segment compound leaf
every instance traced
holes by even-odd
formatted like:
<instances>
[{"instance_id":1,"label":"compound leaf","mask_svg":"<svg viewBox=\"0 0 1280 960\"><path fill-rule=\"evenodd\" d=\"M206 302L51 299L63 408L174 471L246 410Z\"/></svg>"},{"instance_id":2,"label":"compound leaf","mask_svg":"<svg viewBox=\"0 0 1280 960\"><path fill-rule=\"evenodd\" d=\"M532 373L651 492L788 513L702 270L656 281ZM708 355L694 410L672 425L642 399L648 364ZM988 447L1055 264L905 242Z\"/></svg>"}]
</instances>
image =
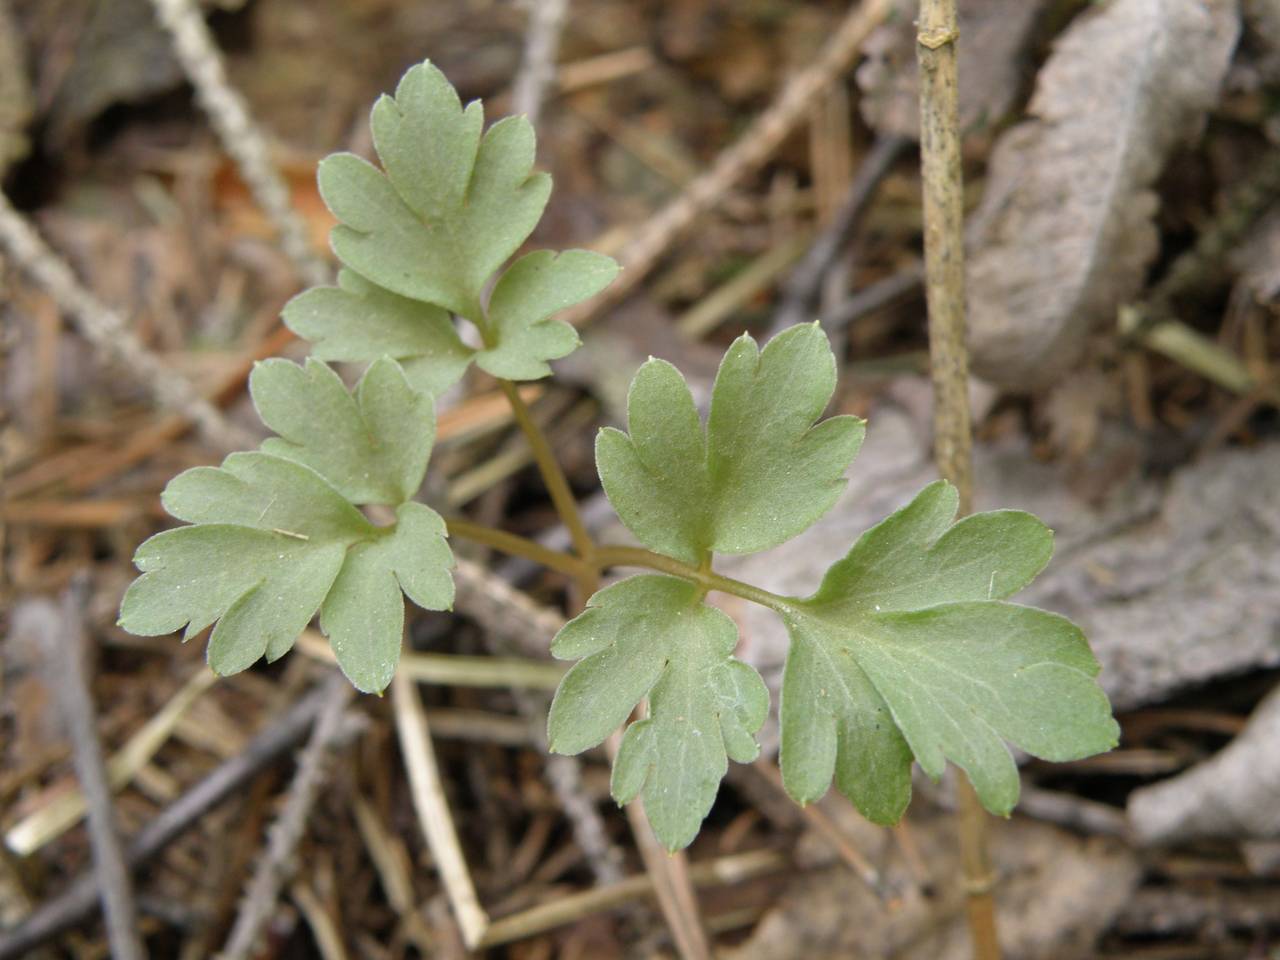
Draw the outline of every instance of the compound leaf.
<instances>
[{"instance_id":1,"label":"compound leaf","mask_svg":"<svg viewBox=\"0 0 1280 960\"><path fill-rule=\"evenodd\" d=\"M549 721L551 749L572 755L600 743L620 726L646 695L649 700L648 716L628 727L614 766L612 789L619 804L643 795L646 812L658 838L672 851L690 843L713 803L730 758L743 763L755 759L759 749L754 738L768 712L768 692L757 672L731 656L737 641L736 625L722 612L704 604L695 585L668 576L649 575L630 578L596 593L583 614L566 624L551 645L556 658L582 660L565 675L552 704Z\"/></svg>"},{"instance_id":2,"label":"compound leaf","mask_svg":"<svg viewBox=\"0 0 1280 960\"><path fill-rule=\"evenodd\" d=\"M432 396L414 391L396 362L384 357L370 365L353 394L348 392L338 375L323 363L309 358L303 368L285 359L273 359L257 364L250 377L250 391L262 422L282 436L264 441L262 452L311 467L351 503L399 504L411 498L421 484L434 440L435 418Z\"/></svg>"},{"instance_id":3,"label":"compound leaf","mask_svg":"<svg viewBox=\"0 0 1280 960\"><path fill-rule=\"evenodd\" d=\"M548 175L532 172L536 139L525 117L506 117L482 134L484 112L478 101L465 107L439 69L426 62L407 70L393 97L382 96L372 110L371 127L383 171L351 154L334 154L319 165L319 185L325 201L340 222L331 233L332 248L348 269L336 288L321 288L299 295L286 309L286 322L301 334L319 340L317 357L335 360L372 360L384 353L403 362L414 386L434 393L456 381L472 359L493 375L510 379L538 379L551 373L546 361L568 355L579 343L575 330L550 314L599 293L617 274L617 263L602 255L583 251L533 253L516 262L498 280L486 310L482 296L493 275L527 238L541 216L551 189ZM482 348L465 347L452 327L450 314L459 314L478 326Z\"/></svg>"},{"instance_id":4,"label":"compound leaf","mask_svg":"<svg viewBox=\"0 0 1280 960\"><path fill-rule=\"evenodd\" d=\"M970 515L952 526L958 497L950 485L940 481L925 488L913 502L864 534L846 557L832 567L811 599L791 602L783 615L792 636L782 691L782 772L789 792L803 803L822 795L834 772L837 784L873 821L894 822L910 797L910 758L936 779L949 759L965 770L987 809L1006 815L1017 801L1019 785L1016 767L1004 740L1049 761L1073 759L1108 750L1116 744L1118 731L1105 695L1094 679L1099 669L1080 630L1063 617L1003 601L1032 580L1052 554L1052 534L1036 517L1015 510Z\"/></svg>"},{"instance_id":5,"label":"compound leaf","mask_svg":"<svg viewBox=\"0 0 1280 960\"><path fill-rule=\"evenodd\" d=\"M332 248L342 262L377 285L406 297L425 301L472 319L479 319L481 291L489 278L515 251L536 226L550 193L550 177L532 171L535 144L533 129L525 117L505 118L482 135L483 109L477 100L464 109L454 89L435 66L427 62L408 69L392 97L383 95L374 106L371 120L374 142L386 174L351 154L337 154L320 163L319 182L322 196L340 223L331 233Z\"/></svg>"},{"instance_id":6,"label":"compound leaf","mask_svg":"<svg viewBox=\"0 0 1280 960\"><path fill-rule=\"evenodd\" d=\"M370 363L386 355L398 361L413 388L436 396L459 381L476 352L462 342L447 311L434 305L403 297L379 288L349 269L339 271L337 287L314 287L294 297L284 308L283 320L290 329L312 343L312 356L319 360Z\"/></svg>"},{"instance_id":7,"label":"compound leaf","mask_svg":"<svg viewBox=\"0 0 1280 960\"><path fill-rule=\"evenodd\" d=\"M321 606L333 612L340 664L360 690L379 690L391 677L380 665L397 660L404 614L399 588L427 609L447 609L452 603L451 555L443 539L443 522L431 509L413 502L401 505L395 528L377 528L315 470L300 463L264 453L239 453L228 456L220 467L198 467L177 476L167 487L161 501L172 515L193 524L157 534L140 545L134 559L142 575L128 589L121 605L120 626L139 635L162 635L185 627L185 641L217 621L207 649L210 666L223 676L245 669L262 656L272 661L284 655ZM352 584L362 584L372 592L351 600ZM391 575L400 585L389 601L385 585Z\"/></svg>"},{"instance_id":8,"label":"compound leaf","mask_svg":"<svg viewBox=\"0 0 1280 960\"><path fill-rule=\"evenodd\" d=\"M597 440L597 463L604 489L623 522L646 545L689 563L699 563L708 551L736 554L756 552L779 544L805 530L833 505L845 483L842 475L860 448L865 424L854 416L836 416L815 425L835 390L836 363L825 335L816 324L796 326L774 337L761 352L750 335L743 335L728 349L715 380L706 431L699 421L689 389L674 366L652 359L637 372L628 399L628 435L613 429L603 429Z\"/></svg>"}]
</instances>

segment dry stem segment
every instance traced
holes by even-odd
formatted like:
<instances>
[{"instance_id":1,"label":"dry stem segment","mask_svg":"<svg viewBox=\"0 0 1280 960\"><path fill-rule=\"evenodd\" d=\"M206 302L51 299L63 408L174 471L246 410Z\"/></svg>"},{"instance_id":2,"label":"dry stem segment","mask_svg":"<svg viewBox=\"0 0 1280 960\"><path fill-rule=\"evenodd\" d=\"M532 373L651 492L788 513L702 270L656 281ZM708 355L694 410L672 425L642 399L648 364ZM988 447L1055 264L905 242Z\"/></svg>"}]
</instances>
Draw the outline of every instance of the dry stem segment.
<instances>
[{"instance_id":1,"label":"dry stem segment","mask_svg":"<svg viewBox=\"0 0 1280 960\"><path fill-rule=\"evenodd\" d=\"M960 148L957 55L958 28L955 0L922 0L918 23L918 56L920 85L925 275L934 402L935 457L940 471L959 491L959 514L969 514L972 502L971 428L968 401L968 359L966 346L963 217L963 187ZM998 960L1000 953L996 932L991 870L986 835L987 817L972 786L964 776L957 777L961 857L970 933L976 960Z\"/></svg>"},{"instance_id":2,"label":"dry stem segment","mask_svg":"<svg viewBox=\"0 0 1280 960\"><path fill-rule=\"evenodd\" d=\"M478 899L447 803L432 745L426 715L413 682L402 672L397 672L392 683L392 701L397 729L410 780L414 808L438 869L464 941L469 949L475 949L480 944L489 924L489 920Z\"/></svg>"},{"instance_id":3,"label":"dry stem segment","mask_svg":"<svg viewBox=\"0 0 1280 960\"><path fill-rule=\"evenodd\" d=\"M87 599L87 580L75 579L67 591L58 610L50 603L29 619L34 621L48 666L48 679L54 687L72 746L74 767L85 797L94 867L106 917L107 936L112 956L125 960L143 960L147 955L138 931L136 900L117 828L115 811L101 744L97 736L93 702L85 661L84 609Z\"/></svg>"}]
</instances>

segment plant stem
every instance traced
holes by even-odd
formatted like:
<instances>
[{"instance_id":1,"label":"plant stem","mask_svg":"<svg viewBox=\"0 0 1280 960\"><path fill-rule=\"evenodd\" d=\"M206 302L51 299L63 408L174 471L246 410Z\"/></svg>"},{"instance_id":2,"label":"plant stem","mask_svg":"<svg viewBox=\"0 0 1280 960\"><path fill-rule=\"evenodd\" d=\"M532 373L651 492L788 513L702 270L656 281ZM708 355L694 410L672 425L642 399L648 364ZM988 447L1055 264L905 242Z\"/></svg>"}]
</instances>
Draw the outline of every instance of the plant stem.
<instances>
[{"instance_id":1,"label":"plant stem","mask_svg":"<svg viewBox=\"0 0 1280 960\"><path fill-rule=\"evenodd\" d=\"M485 545L508 555L521 557L577 579L587 575L595 575L597 571L595 565L576 556L546 547L531 539L457 518L451 518L446 521L449 535Z\"/></svg>"},{"instance_id":2,"label":"plant stem","mask_svg":"<svg viewBox=\"0 0 1280 960\"><path fill-rule=\"evenodd\" d=\"M623 546L601 546L596 549L596 561L601 568L613 566L632 566L650 569L688 580L709 591L714 590L734 595L782 613L789 611L793 603L790 599L737 580L714 573L708 568L698 568L643 548Z\"/></svg>"},{"instance_id":3,"label":"plant stem","mask_svg":"<svg viewBox=\"0 0 1280 960\"><path fill-rule=\"evenodd\" d=\"M575 551L587 565L573 575L580 595L574 606L582 606L598 586L598 565L593 562L595 545L583 521L570 486L545 434L533 419L515 384L500 378L499 383L510 405L515 419L530 445L534 458L557 513L568 529Z\"/></svg>"},{"instance_id":4,"label":"plant stem","mask_svg":"<svg viewBox=\"0 0 1280 960\"><path fill-rule=\"evenodd\" d=\"M958 488L961 516L970 512L972 499L971 430L968 400L968 360L965 338L963 191L958 114L957 50L958 28L955 0L922 0L919 11L917 41L921 114L921 151L926 282L934 405L935 456L940 472ZM958 776L959 828L962 866L973 955L978 960L1000 960L996 931L991 869L986 840L987 816L967 778Z\"/></svg>"},{"instance_id":5,"label":"plant stem","mask_svg":"<svg viewBox=\"0 0 1280 960\"><path fill-rule=\"evenodd\" d=\"M600 571L611 566L627 566L651 569L693 582L704 590L714 590L734 595L779 612L790 611L793 602L789 599L735 579L716 574L706 565L699 567L638 547L605 545L594 546L591 558L586 560L560 551L553 550L524 537L459 519L449 519L447 523L449 535L483 544L509 555L522 557L578 579L588 576L596 580Z\"/></svg>"},{"instance_id":6,"label":"plant stem","mask_svg":"<svg viewBox=\"0 0 1280 960\"><path fill-rule=\"evenodd\" d=\"M547 437L533 419L515 384L507 380L498 380L500 385L510 404L514 418L530 444L535 460L556 510L568 529L576 552L584 559L589 559L594 550L594 544L583 522L574 497L564 473L555 457Z\"/></svg>"}]
</instances>

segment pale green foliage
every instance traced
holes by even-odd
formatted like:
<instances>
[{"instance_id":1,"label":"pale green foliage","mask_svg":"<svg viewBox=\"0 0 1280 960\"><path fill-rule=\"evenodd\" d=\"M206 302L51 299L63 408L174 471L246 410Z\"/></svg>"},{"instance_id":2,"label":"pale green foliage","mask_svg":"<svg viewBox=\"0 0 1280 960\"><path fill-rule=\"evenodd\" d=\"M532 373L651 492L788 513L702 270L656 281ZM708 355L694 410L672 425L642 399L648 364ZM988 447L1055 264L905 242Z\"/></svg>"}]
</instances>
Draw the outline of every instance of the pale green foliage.
<instances>
[{"instance_id":1,"label":"pale green foliage","mask_svg":"<svg viewBox=\"0 0 1280 960\"><path fill-rule=\"evenodd\" d=\"M266 441L263 452L230 454L219 468L197 467L171 480L162 498L168 513L193 525L159 533L140 546L134 560L143 575L130 587L122 603L120 625L133 633L156 636L186 627L187 640L217 620L208 648L209 665L220 674L239 672L263 656L273 661L286 653L318 610L342 669L361 691L378 691L387 685L399 654L403 625L401 589L426 609L448 609L452 604L451 556L440 517L423 505L405 501L420 485L430 451L435 416L429 397L412 391L394 361L380 360L369 369L353 397L326 366L313 360L304 369L280 359L257 367L252 389L263 416L292 439ZM394 528L376 528L354 507L353 502L401 503Z\"/></svg>"},{"instance_id":2,"label":"pale green foliage","mask_svg":"<svg viewBox=\"0 0 1280 960\"><path fill-rule=\"evenodd\" d=\"M483 329L488 347L478 353L476 360L478 366L497 377L518 380L536 379L549 375L550 369L544 361L566 356L580 344L577 333L569 324L550 318L553 313L589 298L605 288L617 276L618 266L611 258L589 251L572 250L557 254L538 250L519 259L499 278L492 295Z\"/></svg>"},{"instance_id":3,"label":"pale green foliage","mask_svg":"<svg viewBox=\"0 0 1280 960\"><path fill-rule=\"evenodd\" d=\"M780 544L806 529L832 506L844 486L843 473L858 451L864 434L864 423L851 415L834 417L815 425L834 392L836 365L826 336L817 325L802 325L776 336L761 352L748 334L735 341L723 360L714 384L707 427L703 430L688 386L675 368L661 360L649 360L636 375L628 399L629 436L611 428L601 431L597 441L597 463L606 495L625 524L647 546L688 563L699 564L709 551L736 554L756 552Z\"/></svg>"},{"instance_id":4,"label":"pale green foliage","mask_svg":"<svg viewBox=\"0 0 1280 960\"><path fill-rule=\"evenodd\" d=\"M572 755L599 743L621 725L645 696L649 698L648 717L628 727L615 762L612 789L619 804L643 794L646 812L658 838L673 851L690 843L711 807L729 758L747 763L759 755L754 736L768 712L768 692L755 669L731 657L737 640L737 628L724 613L705 604L695 585L672 577L647 575L630 578L596 593L585 612L565 625L552 643L552 654L561 659L583 659L568 672L557 693L548 718L551 749Z\"/></svg>"},{"instance_id":5,"label":"pale green foliage","mask_svg":"<svg viewBox=\"0 0 1280 960\"><path fill-rule=\"evenodd\" d=\"M1052 534L1037 518L1014 510L980 514L954 523L958 496L941 481L859 539L847 557L832 567L814 597L769 600L792 635L780 704L783 779L790 794L803 804L823 796L832 780L872 821L896 823L910 800L912 759L936 778L950 759L966 771L988 809L1007 814L1018 797L1018 774L1005 740L1048 760L1084 757L1115 746L1118 730L1095 678L1098 668L1079 629L1060 616L1003 602L1033 579L1052 555ZM649 547L686 563L705 564L713 551L751 553L797 535L829 508L843 486L842 474L862 442L862 421L842 416L815 424L834 390L834 362L824 334L813 325L785 331L759 352L748 336L733 343L717 376L705 432L688 388L674 366L651 359L635 376L628 402L629 435L604 429L596 446L604 489L626 525ZM645 642L659 623L665 638L688 616L686 593L639 592L632 604L602 603L569 624L555 643L556 656L588 657L565 677L552 711L553 748L573 752L597 742L623 722L634 703L675 660L669 647ZM709 807L725 764L697 760L668 730L684 730L669 718L720 717L735 706L720 691L686 682L678 706L660 715L661 685L649 694L652 718L629 729L614 768L614 795L622 801L642 792L659 837L671 847L687 844ZM733 649L732 625L723 620L723 657ZM699 778L697 790L684 789L693 770Z\"/></svg>"},{"instance_id":6,"label":"pale green foliage","mask_svg":"<svg viewBox=\"0 0 1280 960\"><path fill-rule=\"evenodd\" d=\"M1034 755L1051 760L1075 759L1113 748L1119 735L1106 698L1094 679L1099 669L1080 630L1063 617L1002 601L1028 584L1045 565L1052 551L1052 533L1033 516L1014 510L971 515L952 526L958 500L954 488L940 481L924 489L913 502L864 534L846 557L831 568L813 598L789 602L783 616L793 637L782 690L782 771L787 788L799 802L822 796L834 771L838 785L872 821L896 822L909 800L911 756L933 777L939 777L948 758L966 771L988 810L1007 815L1017 799L1020 780L1004 739Z\"/></svg>"},{"instance_id":7,"label":"pale green foliage","mask_svg":"<svg viewBox=\"0 0 1280 960\"><path fill-rule=\"evenodd\" d=\"M233 455L221 467L192 470L171 481L163 500L172 515L195 525L161 533L141 546L135 559L143 574L124 597L120 624L134 632L159 634L185 627L188 638L216 622L208 659L220 674L242 670L262 656L272 661L285 653L317 611L342 668L360 690L379 691L389 683L401 645L404 615L401 593L427 609L447 609L452 603L451 557L440 516L412 500L422 483L435 432L434 397L458 381L472 362L501 378L534 379L551 373L546 361L565 356L578 345L577 333L552 314L598 293L618 272L608 257L584 251L529 253L498 276L486 308L483 290L534 229L549 197L550 177L533 171L534 135L525 118L509 118L484 131L480 104L464 107L437 68L426 62L407 71L394 96L380 98L372 113L372 130L383 171L351 155L330 156L318 173L323 196L341 223L332 233L333 248L345 265L335 286L310 289L288 303L283 317L292 330L315 342L314 356L302 367L278 358L255 367L250 390L262 420L280 436L265 441L259 454ZM353 394L322 360L369 364ZM396 508L395 527L376 528L354 506L375 503ZM481 347L468 346L454 327L453 312L477 325Z\"/></svg>"},{"instance_id":8,"label":"pale green foliage","mask_svg":"<svg viewBox=\"0 0 1280 960\"><path fill-rule=\"evenodd\" d=\"M376 148L385 172L350 154L333 155L320 164L319 181L324 200L342 223L331 232L331 246L347 268L337 287L309 290L285 307L285 321L301 335L317 340L317 356L331 360L368 361L385 354L403 362L414 386L434 393L456 381L471 360L491 374L509 379L538 379L551 373L546 361L566 356L580 344L575 330L550 314L595 295L612 281L619 267L612 259L589 251L537 252L519 259L497 279L487 310L481 299L486 285L537 225L551 188L548 175L532 171L535 141L532 128L524 117L504 118L482 135L483 109L477 101L464 108L443 74L428 62L409 69L393 97L383 96L374 107L371 123ZM452 327L451 313L475 323L483 345L476 350L465 346Z\"/></svg>"},{"instance_id":9,"label":"pale green foliage","mask_svg":"<svg viewBox=\"0 0 1280 960\"><path fill-rule=\"evenodd\" d=\"M284 308L283 319L288 327L313 343L312 357L328 361L371 362L385 356L398 360L414 388L437 395L460 379L476 352L462 342L447 312L440 307L399 296L378 287L346 268L339 272L337 287L315 287L293 298Z\"/></svg>"},{"instance_id":10,"label":"pale green foliage","mask_svg":"<svg viewBox=\"0 0 1280 960\"><path fill-rule=\"evenodd\" d=\"M336 286L311 289L287 304L284 321L316 347L305 367L274 359L254 369L250 390L263 421L278 434L256 451L187 471L168 484L162 502L183 525L141 544L134 559L142 573L122 600L120 625L137 634L198 633L213 624L208 662L224 675L284 655L317 612L343 671L361 691L380 691L390 682L400 652L406 595L424 609L448 609L453 602L452 557L440 516L416 501L435 436L434 398L473 364L502 379L536 379L579 344L576 332L553 315L602 291L618 272L612 259L584 251L530 253L503 269L537 224L551 188L548 176L533 172L534 134L526 119L510 117L485 131L480 104L463 105L440 71L424 62L373 109L372 129L382 169L351 155L332 156L320 166L320 191L338 219L331 245L344 265ZM553 640L554 656L580 660L565 676L548 718L552 749L573 754L600 743L640 710L621 741L611 788L620 803L641 796L658 837L672 850L689 844L710 809L730 759L749 763L770 704L760 675L733 656L738 634L730 617L705 603L714 553L744 554L771 548L806 530L835 503L864 434L863 422L847 415L820 420L834 393L837 361L817 324L788 329L760 349L748 335L732 343L717 374L705 428L684 379L672 365L652 359L635 375L628 401L628 433L606 428L596 442L603 489L630 531L688 577L641 575L602 590ZM955 520L956 492L941 482L863 536L806 600L734 588L778 612L793 637L781 693L782 769L786 788L802 803L825 794L832 779L875 822L894 822L909 803L912 759L935 778L949 759L967 771L987 808L1006 814L1018 797L1018 776L1005 741L1052 761L1085 756L1114 746L1118 730L1095 678L1098 667L1078 629L1062 617L1004 602L1037 574L1052 553L1051 532L1030 515L1006 510ZM368 364L353 393L324 360ZM377 527L357 508L370 503L395 509L395 525ZM476 326L474 347L455 329L455 314Z\"/></svg>"},{"instance_id":11,"label":"pale green foliage","mask_svg":"<svg viewBox=\"0 0 1280 960\"><path fill-rule=\"evenodd\" d=\"M380 286L400 295L436 304L456 314L478 317L480 293L487 280L514 252L535 228L551 192L550 176L532 171L536 138L526 118L507 117L482 135L483 109L477 100L464 109L454 89L435 66L425 62L406 71L393 98L384 94L374 107L371 122L375 147L386 174L352 154L337 154L324 159L319 168L320 193L341 224L332 233L331 244L343 263Z\"/></svg>"},{"instance_id":12,"label":"pale green foliage","mask_svg":"<svg viewBox=\"0 0 1280 960\"><path fill-rule=\"evenodd\" d=\"M413 497L421 483L434 439L435 415L431 396L413 391L397 363L384 357L370 366L352 396L335 372L321 362L308 359L305 368L279 358L257 364L250 377L252 399L264 423L282 436L264 441L262 452L307 465L319 473L345 498L355 504L399 504Z\"/></svg>"}]
</instances>

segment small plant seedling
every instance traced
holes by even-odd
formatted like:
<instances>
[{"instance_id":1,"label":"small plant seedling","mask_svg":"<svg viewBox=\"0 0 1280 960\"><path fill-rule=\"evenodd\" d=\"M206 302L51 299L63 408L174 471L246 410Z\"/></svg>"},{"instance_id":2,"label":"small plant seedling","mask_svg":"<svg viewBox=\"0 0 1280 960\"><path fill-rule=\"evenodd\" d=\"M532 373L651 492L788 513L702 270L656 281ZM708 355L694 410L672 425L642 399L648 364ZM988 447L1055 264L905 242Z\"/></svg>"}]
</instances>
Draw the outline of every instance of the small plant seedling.
<instances>
[{"instance_id":1,"label":"small plant seedling","mask_svg":"<svg viewBox=\"0 0 1280 960\"><path fill-rule=\"evenodd\" d=\"M779 596L713 572L714 555L766 551L809 529L834 505L864 436L864 422L849 415L820 419L835 390L837 365L825 334L815 323L788 328L761 348L746 334L731 344L721 364L704 424L681 373L662 359L643 364L629 389L627 432L604 428L595 445L599 476L611 504L643 548L580 543L564 567L598 572L617 565L651 569L598 591L550 643L555 657L576 661L558 689L548 718L551 749L574 754L599 744L643 705L644 717L628 724L614 766L611 790L620 804L641 796L658 839L673 851L690 843L711 807L729 761L752 761L770 694L755 669L734 657L738 629L705 599L711 590L734 594L773 610L791 636L780 701L782 774L787 791L802 804L823 796L832 781L873 822L894 823L908 806L912 760L935 779L949 760L965 771L988 810L1007 815L1018 799L1019 778L1006 742L1047 760L1077 759L1113 748L1119 733L1082 631L1061 616L1008 602L1049 562L1052 533L1033 515L1008 509L956 519L957 491L939 481L860 537L808 597ZM341 668L360 691L382 691L394 675L405 625L402 593L425 610L448 610L454 601L448 529L438 513L416 501L434 441L435 397L473 365L504 381L539 379L578 345L577 333L554 314L603 290L618 272L612 259L588 251L533 252L506 265L536 226L550 193L549 177L533 171L534 133L525 118L506 118L485 131L481 104L464 106L439 69L423 62L373 107L371 128L382 169L346 153L327 158L319 168L320 191L338 220L331 244L343 267L336 286L305 291L285 306L284 321L315 347L304 367L279 358L257 365L249 386L262 421L277 434L258 449L180 474L164 490L163 506L186 525L157 534L140 546L134 560L142 574L124 596L119 623L134 634L198 633L213 624L207 659L220 675L283 657L316 613ZM366 363L365 374L350 392L325 361ZM506 534L486 543L539 560L547 551ZM359 508L376 503L394 511L394 525L375 526ZM555 466L543 463L552 492L568 490ZM476 348L458 335L455 317L476 328ZM485 541L484 530L459 523L458 530Z\"/></svg>"}]
</instances>

